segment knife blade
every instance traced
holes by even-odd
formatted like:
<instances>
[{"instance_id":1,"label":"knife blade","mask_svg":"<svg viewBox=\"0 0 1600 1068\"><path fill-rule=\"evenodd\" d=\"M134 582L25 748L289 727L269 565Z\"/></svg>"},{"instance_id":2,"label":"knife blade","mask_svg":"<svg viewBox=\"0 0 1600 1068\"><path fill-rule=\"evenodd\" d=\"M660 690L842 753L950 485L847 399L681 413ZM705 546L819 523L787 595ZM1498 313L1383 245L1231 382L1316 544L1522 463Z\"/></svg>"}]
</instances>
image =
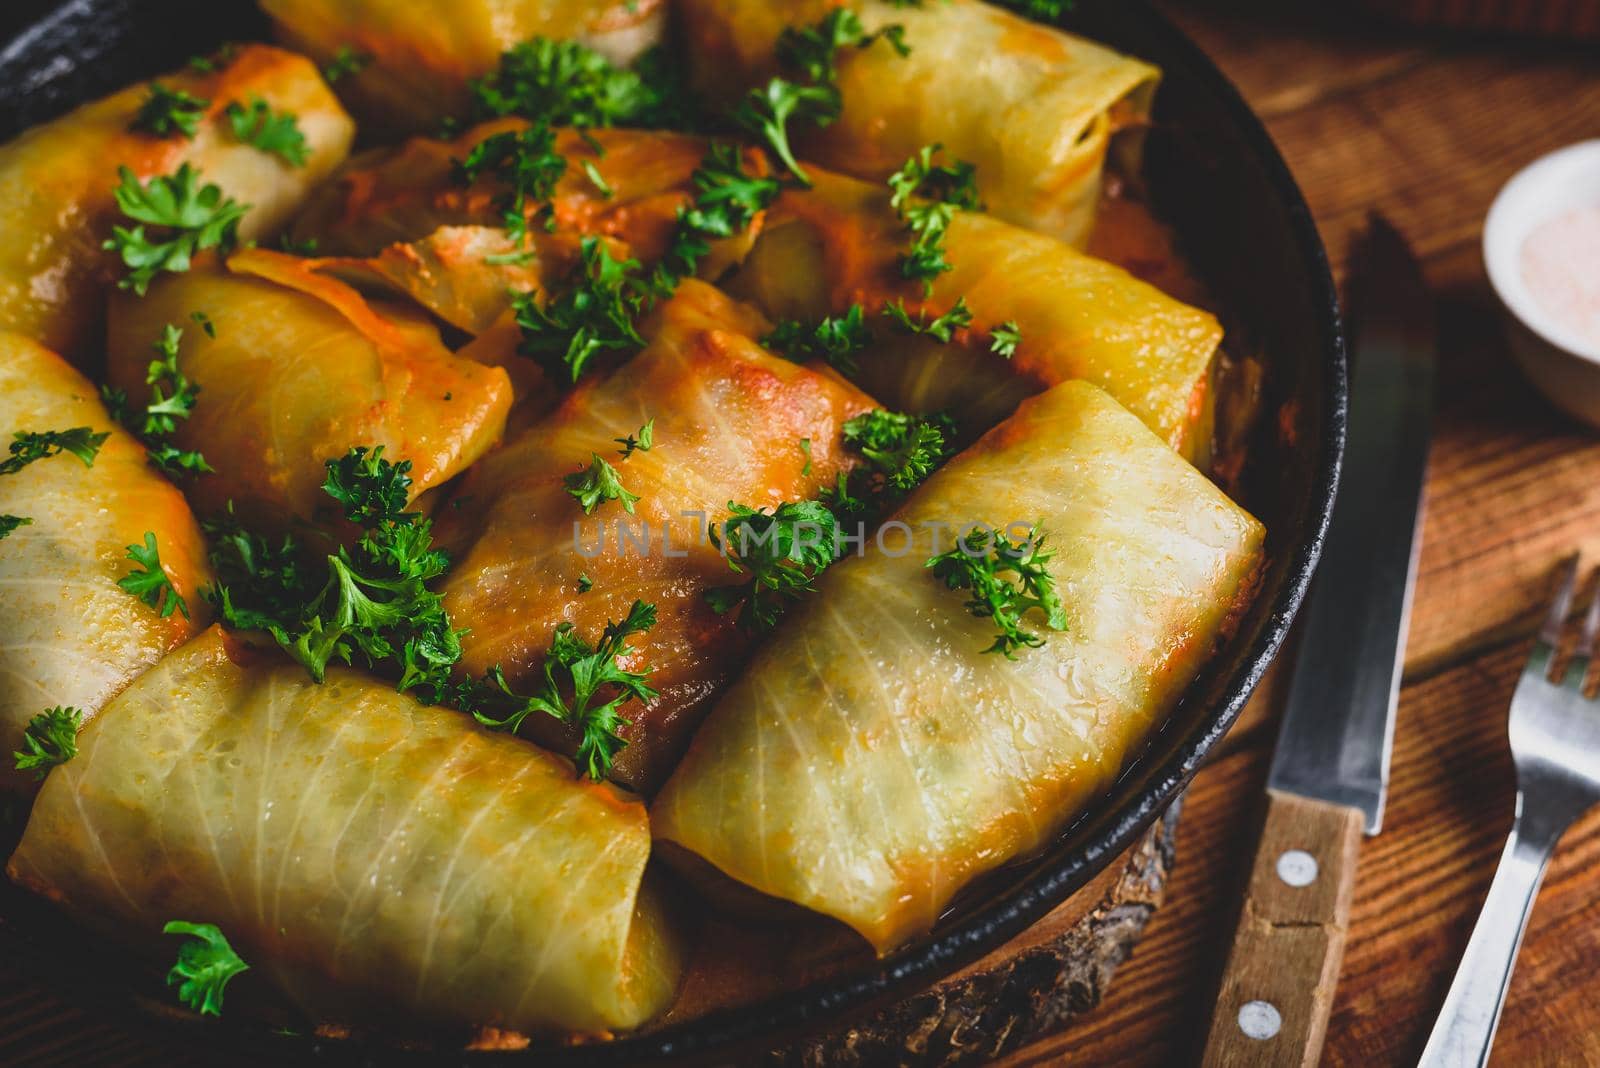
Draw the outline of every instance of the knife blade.
<instances>
[{"instance_id":1,"label":"knife blade","mask_svg":"<svg viewBox=\"0 0 1600 1068\"><path fill-rule=\"evenodd\" d=\"M1353 365L1347 443L1339 490L1316 579L1306 607L1278 743L1269 774L1268 789L1360 808L1368 836L1380 832L1386 796L1395 717L1420 543L1421 504L1429 447L1435 379L1434 309L1419 266L1399 233L1376 215L1355 255L1350 294Z\"/></svg>"},{"instance_id":2,"label":"knife blade","mask_svg":"<svg viewBox=\"0 0 1600 1068\"><path fill-rule=\"evenodd\" d=\"M1201 1063L1208 1068L1242 1064L1311 1068L1320 1056L1342 959L1362 833L1376 834L1382 825L1396 709L1417 559L1435 380L1434 308L1416 260L1394 227L1375 215L1353 253L1350 300L1354 363L1344 469L1318 573L1300 622L1300 639L1268 782L1266 816Z\"/></svg>"}]
</instances>

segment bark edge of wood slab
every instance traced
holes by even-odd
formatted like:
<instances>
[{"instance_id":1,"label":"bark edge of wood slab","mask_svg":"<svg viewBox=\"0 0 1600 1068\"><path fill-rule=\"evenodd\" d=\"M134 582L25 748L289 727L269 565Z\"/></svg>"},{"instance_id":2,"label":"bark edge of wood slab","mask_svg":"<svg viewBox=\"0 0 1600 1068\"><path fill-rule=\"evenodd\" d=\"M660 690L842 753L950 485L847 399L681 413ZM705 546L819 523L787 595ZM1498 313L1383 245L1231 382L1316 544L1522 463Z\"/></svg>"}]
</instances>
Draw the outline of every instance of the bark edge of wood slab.
<instances>
[{"instance_id":1,"label":"bark edge of wood slab","mask_svg":"<svg viewBox=\"0 0 1600 1068\"><path fill-rule=\"evenodd\" d=\"M1062 1027L1099 1004L1118 966L1129 956L1164 897L1166 882L1175 861L1177 825L1183 801L1181 794L1118 865L1108 867L1108 878L1095 880L1035 926L982 960L919 993L845 1028L803 1040L768 1055L767 1068L820 1068L897 1065L907 1068L944 1068L988 1062Z\"/></svg>"}]
</instances>

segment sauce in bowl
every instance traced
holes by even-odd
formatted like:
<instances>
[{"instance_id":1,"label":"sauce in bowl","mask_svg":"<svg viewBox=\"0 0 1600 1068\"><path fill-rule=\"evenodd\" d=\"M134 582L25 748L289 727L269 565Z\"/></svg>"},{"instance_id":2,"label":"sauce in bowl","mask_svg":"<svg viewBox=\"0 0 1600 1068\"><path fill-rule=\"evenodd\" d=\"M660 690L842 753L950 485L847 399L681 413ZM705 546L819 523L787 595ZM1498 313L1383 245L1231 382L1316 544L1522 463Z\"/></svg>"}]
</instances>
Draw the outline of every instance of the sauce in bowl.
<instances>
[{"instance_id":1,"label":"sauce in bowl","mask_svg":"<svg viewBox=\"0 0 1600 1068\"><path fill-rule=\"evenodd\" d=\"M1569 210L1543 223L1531 231L1521 246L1520 267L1524 282L1540 311L1562 330L1600 350L1600 204Z\"/></svg>"}]
</instances>

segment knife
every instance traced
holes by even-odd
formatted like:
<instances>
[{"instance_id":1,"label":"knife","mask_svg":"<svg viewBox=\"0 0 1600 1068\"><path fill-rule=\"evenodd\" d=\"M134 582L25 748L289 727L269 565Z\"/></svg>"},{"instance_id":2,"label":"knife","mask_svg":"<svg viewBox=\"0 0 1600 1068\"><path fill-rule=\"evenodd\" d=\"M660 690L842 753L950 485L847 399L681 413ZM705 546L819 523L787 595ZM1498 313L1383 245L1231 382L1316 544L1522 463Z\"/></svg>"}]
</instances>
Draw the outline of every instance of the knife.
<instances>
[{"instance_id":1,"label":"knife","mask_svg":"<svg viewBox=\"0 0 1600 1068\"><path fill-rule=\"evenodd\" d=\"M1361 833L1377 834L1382 826L1397 701L1415 576L1434 390L1434 308L1419 266L1398 231L1375 214L1353 254L1350 294L1353 364L1348 437L1340 485L1315 585L1301 618L1300 639L1268 782L1265 821L1204 1053L1204 1066L1313 1066L1320 1056L1344 949Z\"/></svg>"}]
</instances>

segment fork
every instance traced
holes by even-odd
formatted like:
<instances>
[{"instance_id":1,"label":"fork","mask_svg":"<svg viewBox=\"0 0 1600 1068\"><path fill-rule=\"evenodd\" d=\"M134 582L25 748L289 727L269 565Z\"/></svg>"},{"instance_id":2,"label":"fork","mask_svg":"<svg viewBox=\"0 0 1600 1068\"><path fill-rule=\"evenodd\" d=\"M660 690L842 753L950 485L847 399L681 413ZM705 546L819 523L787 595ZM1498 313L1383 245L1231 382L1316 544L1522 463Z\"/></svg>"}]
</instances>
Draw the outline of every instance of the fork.
<instances>
[{"instance_id":1,"label":"fork","mask_svg":"<svg viewBox=\"0 0 1600 1068\"><path fill-rule=\"evenodd\" d=\"M1509 739L1517 775L1515 819L1485 903L1418 1068L1479 1068L1487 1064L1518 950L1546 868L1562 833L1600 799L1600 703L1584 695L1584 684L1600 633L1600 588L1586 614L1577 648L1559 675L1551 675L1576 588L1580 557L1573 555L1561 564L1559 586L1513 696L1509 719Z\"/></svg>"}]
</instances>

